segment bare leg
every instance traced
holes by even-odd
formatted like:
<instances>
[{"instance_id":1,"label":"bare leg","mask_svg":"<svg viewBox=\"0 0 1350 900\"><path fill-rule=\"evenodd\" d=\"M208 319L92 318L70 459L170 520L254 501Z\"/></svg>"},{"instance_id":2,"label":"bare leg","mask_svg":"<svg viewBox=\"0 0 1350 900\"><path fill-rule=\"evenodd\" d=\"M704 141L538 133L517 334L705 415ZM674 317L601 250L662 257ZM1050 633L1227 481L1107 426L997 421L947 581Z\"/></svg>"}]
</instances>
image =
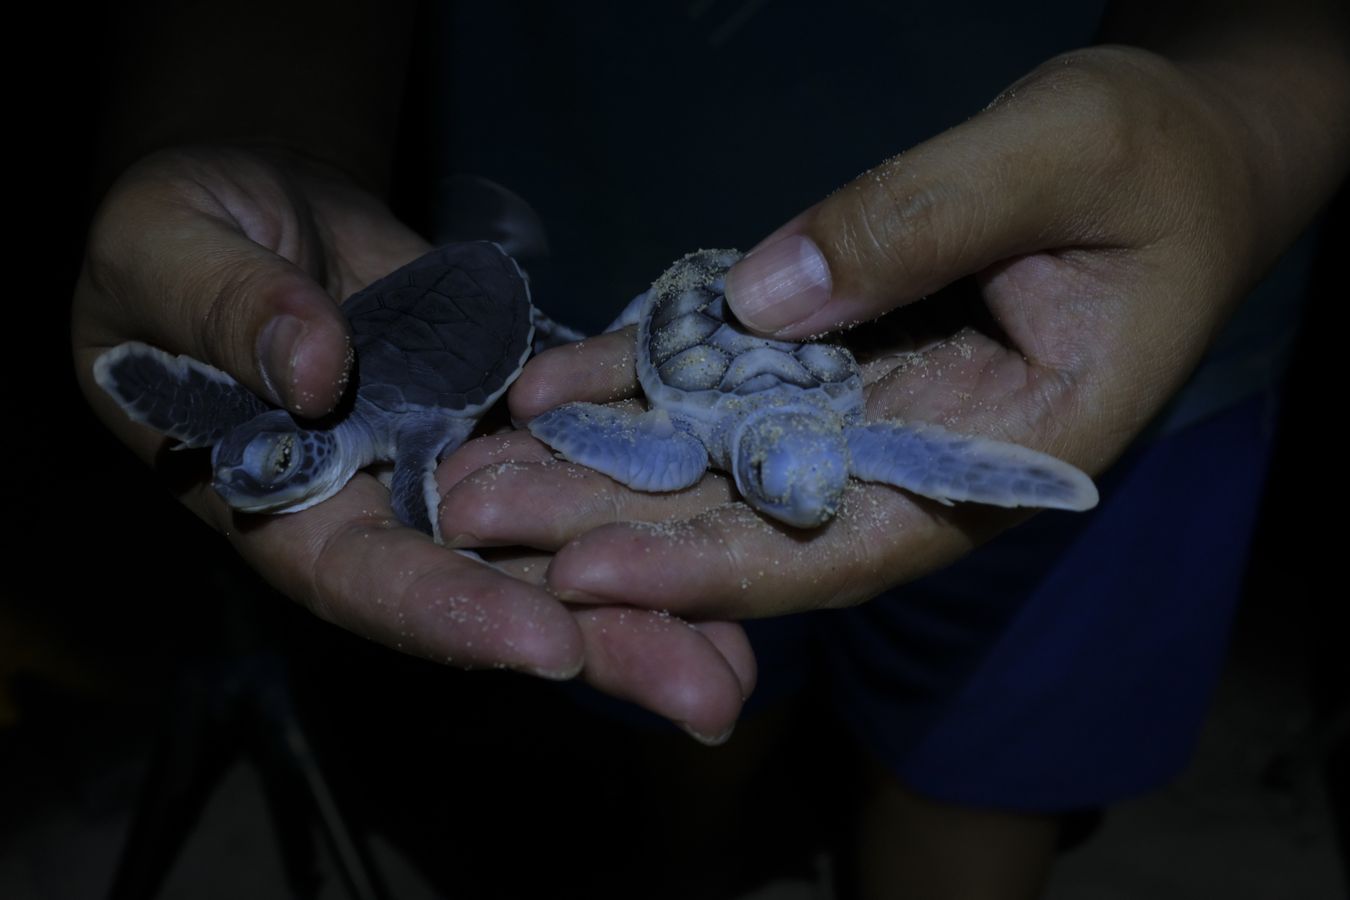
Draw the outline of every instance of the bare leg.
<instances>
[{"instance_id":1,"label":"bare leg","mask_svg":"<svg viewBox=\"0 0 1350 900\"><path fill-rule=\"evenodd\" d=\"M852 870L858 900L1030 900L1041 895L1057 845L1058 827L1054 817L951 806L922 798L907 789L876 761L869 759L865 766L863 802L859 814L856 856Z\"/></svg>"}]
</instances>

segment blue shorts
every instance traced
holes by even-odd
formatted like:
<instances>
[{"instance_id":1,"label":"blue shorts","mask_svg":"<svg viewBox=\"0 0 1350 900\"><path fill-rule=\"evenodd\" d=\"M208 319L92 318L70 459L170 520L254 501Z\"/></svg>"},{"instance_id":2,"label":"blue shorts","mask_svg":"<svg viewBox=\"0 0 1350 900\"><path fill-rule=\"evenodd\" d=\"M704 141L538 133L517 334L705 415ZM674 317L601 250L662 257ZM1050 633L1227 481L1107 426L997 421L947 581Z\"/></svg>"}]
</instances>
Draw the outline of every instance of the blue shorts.
<instances>
[{"instance_id":1,"label":"blue shorts","mask_svg":"<svg viewBox=\"0 0 1350 900\"><path fill-rule=\"evenodd\" d=\"M854 608L748 623L761 665L761 704L781 696L807 677L825 678L835 708L862 743L910 788L934 799L961 805L1052 812L1103 805L1157 787L1186 766L1224 657L1227 633L1241 586L1272 444L1273 398L1262 394L1133 450L1100 481L1102 503L1089 514L1045 512L990 542L955 565Z\"/></svg>"}]
</instances>

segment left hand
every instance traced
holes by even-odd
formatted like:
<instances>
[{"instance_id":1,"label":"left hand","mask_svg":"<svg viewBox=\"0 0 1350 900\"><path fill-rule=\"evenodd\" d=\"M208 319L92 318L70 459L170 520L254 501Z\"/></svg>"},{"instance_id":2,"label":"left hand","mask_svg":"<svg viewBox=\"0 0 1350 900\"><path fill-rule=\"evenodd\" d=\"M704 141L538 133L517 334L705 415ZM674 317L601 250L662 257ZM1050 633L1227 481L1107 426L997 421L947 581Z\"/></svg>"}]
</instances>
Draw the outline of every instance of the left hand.
<instances>
[{"instance_id":1,"label":"left hand","mask_svg":"<svg viewBox=\"0 0 1350 900\"><path fill-rule=\"evenodd\" d=\"M323 619L402 652L457 666L510 668L553 679L577 676L679 723L705 741L727 735L754 683L754 659L739 625L709 622L696 628L656 612L592 607L568 610L517 560L513 578L440 546L394 519L387 490L370 474L358 473L338 494L311 508L283 515L246 515L229 508L203 476L203 454L171 454L165 436L132 421L93 378L93 363L108 347L138 339L206 361L299 416L319 416L338 402L347 364L346 321L336 301L428 249L425 242L340 171L272 147L200 146L157 152L126 171L106 198L91 230L72 312L75 369L91 406L125 443L177 481L183 503L230 541L250 566L282 592Z\"/></svg>"}]
</instances>

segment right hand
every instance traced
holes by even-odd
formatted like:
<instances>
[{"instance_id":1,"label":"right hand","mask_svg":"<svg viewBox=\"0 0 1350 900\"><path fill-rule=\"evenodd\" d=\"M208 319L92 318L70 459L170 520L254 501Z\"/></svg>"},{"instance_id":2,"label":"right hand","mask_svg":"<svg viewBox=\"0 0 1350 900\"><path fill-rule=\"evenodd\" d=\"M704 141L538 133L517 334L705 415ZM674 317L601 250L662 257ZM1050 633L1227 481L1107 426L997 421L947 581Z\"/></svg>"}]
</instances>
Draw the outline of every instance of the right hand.
<instances>
[{"instance_id":1,"label":"right hand","mask_svg":"<svg viewBox=\"0 0 1350 900\"><path fill-rule=\"evenodd\" d=\"M129 169L112 188L94 219L71 315L75 361L80 385L99 417L150 464L168 468L167 438L134 422L94 383L91 366L101 352L126 340L140 340L175 354L188 354L227 372L256 393L302 417L331 411L343 392L350 362L347 322L336 302L429 249L425 241L394 218L380 201L331 168L279 151L237 148L195 148L156 153ZM507 667L558 680L581 673L591 684L669 718L705 742L727 735L755 679L754 659L740 626L712 621L694 627L656 612L606 607L571 610L527 578L515 578L442 547L393 519L386 490L370 475L359 474L332 499L298 513L254 517L231 510L201 478L184 487L181 501L230 540L247 562L274 586L326 620L396 649L460 667ZM543 573L545 565L515 564L510 571Z\"/></svg>"},{"instance_id":2,"label":"right hand","mask_svg":"<svg viewBox=\"0 0 1350 900\"><path fill-rule=\"evenodd\" d=\"M1052 453L1093 473L1100 472L1141 432L1188 376L1240 300L1295 237L1344 172L1344 137L1316 132L1292 148L1269 142L1275 131L1248 127L1271 111L1247 94L1218 91L1211 73L1135 49L1103 46L1067 54L1038 67L981 114L879 165L790 221L727 273L727 300L743 323L774 338L797 340L853 322L866 322L851 335L865 355L867 419L931 422ZM590 470L550 464L551 451L517 442L507 455L486 444L475 452L518 464L465 478L445 498L446 515L473 541L532 546L554 552L547 584L570 602L625 603L689 616L736 620L855 605L952 562L1028 514L974 503L945 507L882 484L853 484L833 521L808 533L786 528L731 500L724 475L709 475L693 490L647 495ZM544 353L532 360L509 393L513 418L522 423L561 403L615 401L637 394L632 329ZM1344 110L1344 78L1299 94L1311 109ZM870 321L972 275L968 290L936 295L912 317Z\"/></svg>"}]
</instances>

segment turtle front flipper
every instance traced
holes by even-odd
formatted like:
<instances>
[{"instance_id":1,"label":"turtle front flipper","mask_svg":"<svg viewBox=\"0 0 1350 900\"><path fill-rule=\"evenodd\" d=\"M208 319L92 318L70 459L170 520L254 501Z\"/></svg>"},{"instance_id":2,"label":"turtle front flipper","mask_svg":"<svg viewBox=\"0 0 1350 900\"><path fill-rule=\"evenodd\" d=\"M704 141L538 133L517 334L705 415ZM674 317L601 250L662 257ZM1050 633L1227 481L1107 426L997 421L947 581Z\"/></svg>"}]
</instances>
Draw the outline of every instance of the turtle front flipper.
<instances>
[{"instance_id":1,"label":"turtle front flipper","mask_svg":"<svg viewBox=\"0 0 1350 900\"><path fill-rule=\"evenodd\" d=\"M394 513L400 521L433 537L438 544L442 541L439 526L440 493L435 480L436 465L443 456L463 443L475 425L474 420L442 415L419 416L400 427L397 434L393 473L390 485L391 503Z\"/></svg>"},{"instance_id":2,"label":"turtle front flipper","mask_svg":"<svg viewBox=\"0 0 1350 900\"><path fill-rule=\"evenodd\" d=\"M132 420L149 426L179 441L183 447L203 447L215 444L228 432L269 410L269 406L226 373L187 356L174 356L143 343L131 342L119 345L101 354L94 363L94 377L99 386L115 399Z\"/></svg>"},{"instance_id":3,"label":"turtle front flipper","mask_svg":"<svg viewBox=\"0 0 1350 900\"><path fill-rule=\"evenodd\" d=\"M850 427L846 431L852 476L862 480L889 484L949 504L954 501L969 501L1004 507L1039 507L1083 511L1098 503L1098 493L1090 478L1078 469L1051 456L1018 445L977 437L960 435L932 425L906 425L883 422Z\"/></svg>"},{"instance_id":4,"label":"turtle front flipper","mask_svg":"<svg viewBox=\"0 0 1350 900\"><path fill-rule=\"evenodd\" d=\"M549 410L529 423L529 432L569 460L599 471L636 490L656 492L674 491L696 484L708 467L708 454L702 442L677 426L666 412L658 410L637 414L589 403L572 403Z\"/></svg>"}]
</instances>

